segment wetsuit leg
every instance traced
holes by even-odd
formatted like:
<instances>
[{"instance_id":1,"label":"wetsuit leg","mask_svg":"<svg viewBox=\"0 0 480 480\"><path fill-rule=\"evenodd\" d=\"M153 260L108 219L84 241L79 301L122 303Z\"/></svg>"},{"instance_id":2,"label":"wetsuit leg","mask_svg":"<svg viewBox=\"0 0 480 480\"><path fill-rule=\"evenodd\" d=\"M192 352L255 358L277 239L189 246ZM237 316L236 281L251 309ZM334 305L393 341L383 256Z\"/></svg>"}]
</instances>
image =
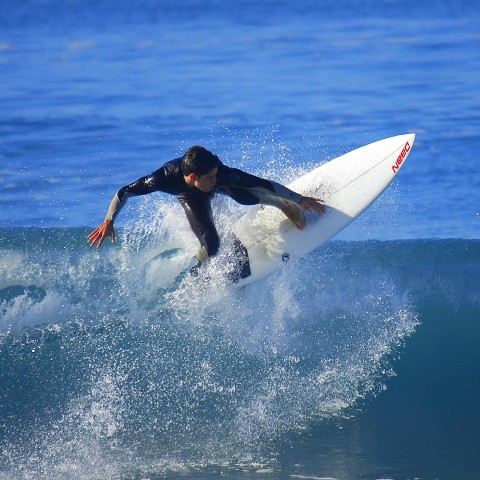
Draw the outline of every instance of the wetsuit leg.
<instances>
[{"instance_id":1,"label":"wetsuit leg","mask_svg":"<svg viewBox=\"0 0 480 480\"><path fill-rule=\"evenodd\" d=\"M180 200L180 201L185 212L191 228L199 240L202 246L206 251L209 257L210 256L216 255L219 249L220 243L220 239L213 221L210 199L194 199Z\"/></svg>"}]
</instances>

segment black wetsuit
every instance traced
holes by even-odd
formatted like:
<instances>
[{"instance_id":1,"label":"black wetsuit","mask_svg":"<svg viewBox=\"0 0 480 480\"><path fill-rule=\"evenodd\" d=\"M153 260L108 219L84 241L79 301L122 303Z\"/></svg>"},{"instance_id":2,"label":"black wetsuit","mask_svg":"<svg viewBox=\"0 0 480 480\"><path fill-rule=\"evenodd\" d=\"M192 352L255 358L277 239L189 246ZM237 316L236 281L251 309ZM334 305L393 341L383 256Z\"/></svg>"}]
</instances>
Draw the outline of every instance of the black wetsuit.
<instances>
[{"instance_id":1,"label":"black wetsuit","mask_svg":"<svg viewBox=\"0 0 480 480\"><path fill-rule=\"evenodd\" d=\"M158 191L165 192L177 196L187 216L190 225L208 256L214 255L218 252L220 241L212 216L210 201L216 192L227 195L239 203L245 205L253 205L261 203L282 208L284 199L298 204L302 196L275 182L266 180L220 163L217 168L216 183L212 191L208 192L203 192L197 188L186 183L182 170L182 158L178 158L165 164L151 174L121 188L113 198L106 219L114 220L129 197L147 194Z\"/></svg>"}]
</instances>

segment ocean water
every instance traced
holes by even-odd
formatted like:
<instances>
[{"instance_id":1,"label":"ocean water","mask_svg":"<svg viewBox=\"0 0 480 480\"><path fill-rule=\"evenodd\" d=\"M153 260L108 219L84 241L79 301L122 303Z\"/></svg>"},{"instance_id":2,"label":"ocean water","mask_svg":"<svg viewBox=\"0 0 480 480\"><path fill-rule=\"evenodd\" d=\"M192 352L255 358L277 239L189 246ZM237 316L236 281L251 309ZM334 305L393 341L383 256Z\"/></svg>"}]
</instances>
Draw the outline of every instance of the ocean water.
<instances>
[{"instance_id":1,"label":"ocean water","mask_svg":"<svg viewBox=\"0 0 480 480\"><path fill-rule=\"evenodd\" d=\"M480 339L480 175L477 156L480 133L480 5L475 1L427 0L423 2L283 1L103 1L0 0L0 479L338 479L480 479L480 356L478 346ZM418 136L403 170L372 207L328 244L271 276L239 290L217 280L209 284L174 280L197 243L175 199L159 194L130 200L117 222L117 244L91 250L85 236L102 221L115 190L180 155L192 144L204 144L229 164L286 183L309 168L375 140L412 131ZM245 209L221 198L214 200L215 216L222 236ZM186 255L171 255L179 247Z\"/></svg>"}]
</instances>

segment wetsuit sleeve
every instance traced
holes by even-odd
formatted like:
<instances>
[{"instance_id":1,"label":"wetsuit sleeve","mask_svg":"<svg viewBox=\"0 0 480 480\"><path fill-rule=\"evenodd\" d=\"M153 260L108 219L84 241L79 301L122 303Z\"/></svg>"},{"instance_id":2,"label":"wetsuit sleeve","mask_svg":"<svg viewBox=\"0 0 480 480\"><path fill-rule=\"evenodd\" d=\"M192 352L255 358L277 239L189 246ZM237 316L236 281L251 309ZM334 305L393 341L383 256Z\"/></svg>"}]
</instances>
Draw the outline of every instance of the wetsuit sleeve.
<instances>
[{"instance_id":1,"label":"wetsuit sleeve","mask_svg":"<svg viewBox=\"0 0 480 480\"><path fill-rule=\"evenodd\" d=\"M222 174L226 186L246 189L259 198L260 203L264 203L264 199L271 198L272 196L291 201L298 204L303 196L274 181L264 179L235 168L232 168L224 166L225 170Z\"/></svg>"},{"instance_id":2,"label":"wetsuit sleeve","mask_svg":"<svg viewBox=\"0 0 480 480\"><path fill-rule=\"evenodd\" d=\"M303 196L299 194L276 182L270 180L269 182L271 183L273 189L275 194L280 197L284 199L289 200L295 203L299 204Z\"/></svg>"},{"instance_id":3,"label":"wetsuit sleeve","mask_svg":"<svg viewBox=\"0 0 480 480\"><path fill-rule=\"evenodd\" d=\"M166 176L165 169L161 168L150 175L142 177L134 182L121 188L114 196L110 204L105 220L110 220L114 221L130 197L144 195L157 191L161 191L165 189L166 181Z\"/></svg>"}]
</instances>

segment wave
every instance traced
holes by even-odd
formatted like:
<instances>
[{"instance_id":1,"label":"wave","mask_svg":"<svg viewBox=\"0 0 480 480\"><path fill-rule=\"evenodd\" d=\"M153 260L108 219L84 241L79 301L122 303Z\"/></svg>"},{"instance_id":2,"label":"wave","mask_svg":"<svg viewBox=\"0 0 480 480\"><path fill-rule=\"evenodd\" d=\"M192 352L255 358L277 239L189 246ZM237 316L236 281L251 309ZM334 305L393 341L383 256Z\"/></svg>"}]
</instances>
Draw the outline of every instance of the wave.
<instances>
[{"instance_id":1,"label":"wave","mask_svg":"<svg viewBox=\"0 0 480 480\"><path fill-rule=\"evenodd\" d=\"M2 264L0 286L0 448L6 461L0 469L0 478L70 478L66 472L76 472L75 478L120 478L191 471L202 465L252 465L271 466L281 445L291 432L306 432L313 427L352 416L366 402L382 393L395 373L395 360L404 352L406 340L414 334L420 324L433 322L439 302L458 312L479 308L480 240L433 240L349 242L335 241L296 262L289 262L281 272L240 290L221 283L199 286L187 278L167 286L164 278L175 279L191 255L190 237L180 230L178 239L125 229L118 234L120 245L93 252L85 242L87 229L28 229L4 229L0 233ZM184 255L171 250L180 243Z\"/></svg>"}]
</instances>

